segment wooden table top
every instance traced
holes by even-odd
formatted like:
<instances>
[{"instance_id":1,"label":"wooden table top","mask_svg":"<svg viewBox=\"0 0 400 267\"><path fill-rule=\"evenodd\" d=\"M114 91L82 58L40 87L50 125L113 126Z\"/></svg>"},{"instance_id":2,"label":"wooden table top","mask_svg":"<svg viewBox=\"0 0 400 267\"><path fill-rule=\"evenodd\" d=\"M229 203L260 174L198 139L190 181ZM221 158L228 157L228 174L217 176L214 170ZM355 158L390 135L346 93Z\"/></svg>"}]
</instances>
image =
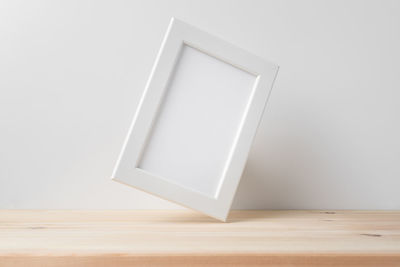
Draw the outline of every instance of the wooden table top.
<instances>
[{"instance_id":1,"label":"wooden table top","mask_svg":"<svg viewBox=\"0 0 400 267\"><path fill-rule=\"evenodd\" d=\"M400 266L400 211L232 211L226 224L190 210L96 211L44 210L0 210L0 266L97 266L214 266L224 264L234 266Z\"/></svg>"}]
</instances>

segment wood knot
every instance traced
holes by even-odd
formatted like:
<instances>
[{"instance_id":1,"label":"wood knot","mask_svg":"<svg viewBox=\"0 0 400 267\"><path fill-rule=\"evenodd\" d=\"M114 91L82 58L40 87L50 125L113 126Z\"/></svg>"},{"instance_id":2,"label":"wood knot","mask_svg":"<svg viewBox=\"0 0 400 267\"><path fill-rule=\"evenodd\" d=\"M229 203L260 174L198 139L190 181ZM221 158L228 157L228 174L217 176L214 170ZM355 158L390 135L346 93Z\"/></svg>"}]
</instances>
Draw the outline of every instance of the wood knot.
<instances>
[{"instance_id":1,"label":"wood knot","mask_svg":"<svg viewBox=\"0 0 400 267\"><path fill-rule=\"evenodd\" d=\"M360 235L372 237L380 237L383 235L377 234L371 234L367 233L364 233L360 234Z\"/></svg>"}]
</instances>

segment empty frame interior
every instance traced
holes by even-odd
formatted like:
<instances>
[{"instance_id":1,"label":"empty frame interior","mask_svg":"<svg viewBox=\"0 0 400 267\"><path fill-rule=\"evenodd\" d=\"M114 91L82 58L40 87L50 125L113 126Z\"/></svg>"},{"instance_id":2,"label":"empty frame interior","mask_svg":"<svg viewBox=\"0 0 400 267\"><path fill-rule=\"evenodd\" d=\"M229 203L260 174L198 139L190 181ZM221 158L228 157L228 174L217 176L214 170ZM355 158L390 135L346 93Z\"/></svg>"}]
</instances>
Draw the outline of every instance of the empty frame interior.
<instances>
[{"instance_id":1,"label":"empty frame interior","mask_svg":"<svg viewBox=\"0 0 400 267\"><path fill-rule=\"evenodd\" d=\"M255 76L187 45L183 45L175 67L166 90L151 132L148 137L147 142L137 167L147 172L189 189L203 194L210 197L217 197L219 187L223 180L227 166L251 98L256 78Z\"/></svg>"}]
</instances>

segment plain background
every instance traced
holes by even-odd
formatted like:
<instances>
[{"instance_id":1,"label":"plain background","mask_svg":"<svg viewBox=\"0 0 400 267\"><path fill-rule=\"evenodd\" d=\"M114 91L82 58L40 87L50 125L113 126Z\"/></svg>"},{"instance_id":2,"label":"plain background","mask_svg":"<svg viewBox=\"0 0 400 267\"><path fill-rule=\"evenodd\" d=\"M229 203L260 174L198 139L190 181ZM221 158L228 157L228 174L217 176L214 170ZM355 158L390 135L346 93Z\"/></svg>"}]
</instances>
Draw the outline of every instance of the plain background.
<instances>
[{"instance_id":1,"label":"plain background","mask_svg":"<svg viewBox=\"0 0 400 267\"><path fill-rule=\"evenodd\" d=\"M153 209L174 208L178 206L120 184L109 179L159 48L170 18L174 16L220 37L255 54L275 62L281 66L271 97L249 157L245 171L234 202L234 208L301 209L400 209L400 1L297 1L217 1L213 0L183 1L11 1L0 1L0 208L103 209Z\"/></svg>"}]
</instances>

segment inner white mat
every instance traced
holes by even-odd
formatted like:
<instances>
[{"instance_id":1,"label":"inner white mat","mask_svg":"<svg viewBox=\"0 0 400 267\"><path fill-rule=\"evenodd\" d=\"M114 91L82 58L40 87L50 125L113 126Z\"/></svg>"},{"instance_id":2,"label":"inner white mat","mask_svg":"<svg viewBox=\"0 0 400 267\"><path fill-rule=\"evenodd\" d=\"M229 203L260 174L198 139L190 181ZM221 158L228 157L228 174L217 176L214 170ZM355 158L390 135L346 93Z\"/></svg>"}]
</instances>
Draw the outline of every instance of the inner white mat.
<instances>
[{"instance_id":1,"label":"inner white mat","mask_svg":"<svg viewBox=\"0 0 400 267\"><path fill-rule=\"evenodd\" d=\"M168 180L179 185L212 197L216 197L220 183L222 182L224 170L227 163L250 99L256 77L244 71L191 47L184 45L167 89L157 117L143 153L138 168Z\"/></svg>"}]
</instances>

